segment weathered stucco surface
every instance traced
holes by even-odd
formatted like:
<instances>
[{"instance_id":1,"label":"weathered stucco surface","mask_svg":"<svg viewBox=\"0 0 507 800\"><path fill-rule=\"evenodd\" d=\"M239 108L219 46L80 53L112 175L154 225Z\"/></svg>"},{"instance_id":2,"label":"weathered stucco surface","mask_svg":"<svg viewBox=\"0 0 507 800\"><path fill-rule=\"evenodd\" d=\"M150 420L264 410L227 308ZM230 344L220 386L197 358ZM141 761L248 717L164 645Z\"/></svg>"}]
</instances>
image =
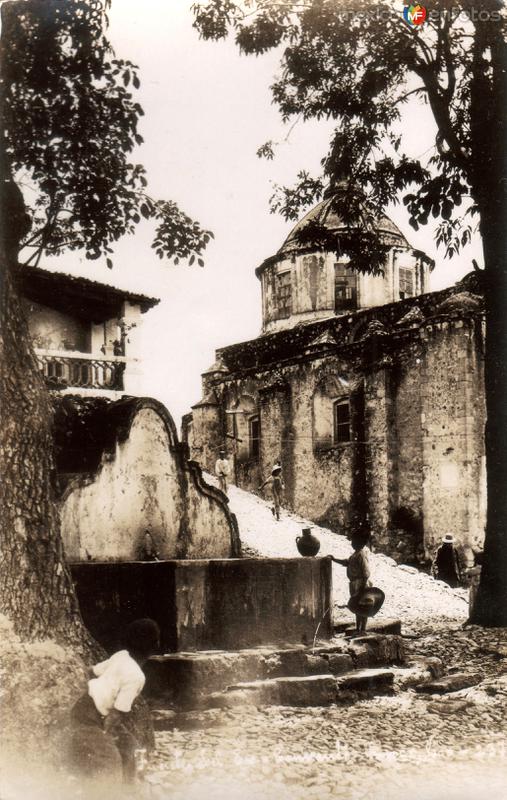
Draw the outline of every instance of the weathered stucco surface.
<instances>
[{"instance_id":1,"label":"weathered stucco surface","mask_svg":"<svg viewBox=\"0 0 507 800\"><path fill-rule=\"evenodd\" d=\"M444 533L454 533L467 559L483 544L485 516L483 341L483 317L480 297L459 287L282 331L221 350L217 355L228 370L206 384L208 393L214 394L213 427L197 406L194 410L190 446L204 468L212 470L217 449L225 443L235 464L237 484L255 492L262 477L269 475L274 461L281 457L286 488L284 504L302 515L346 533L364 518L371 523L375 545L401 561L428 560ZM247 449L227 436L227 410L235 407L244 394L254 399L260 422L261 436L259 458L246 457ZM333 404L343 397L350 399L350 441L333 441Z\"/></svg>"},{"instance_id":2,"label":"weathered stucco surface","mask_svg":"<svg viewBox=\"0 0 507 800\"><path fill-rule=\"evenodd\" d=\"M73 476L68 483L61 500L62 535L69 560L134 560L139 557L146 529L150 532L160 558L225 558L231 555L233 538L232 524L226 501L221 493L205 484L197 467L188 464L183 451L177 441L172 422L164 408L154 401L130 401L129 418L120 435L108 434L112 437L102 452L95 468ZM108 419L117 404L109 404L105 410L106 425ZM86 448L86 436L81 435L81 446Z\"/></svg>"},{"instance_id":3,"label":"weathered stucco surface","mask_svg":"<svg viewBox=\"0 0 507 800\"><path fill-rule=\"evenodd\" d=\"M268 259L257 271L261 284L263 323L263 332L269 332L287 329L298 323L325 318L344 311L335 311L335 266L338 258L335 253L325 251L282 254ZM400 299L400 268L410 269L413 275L413 286L414 296L428 291L430 269L427 263L421 263L412 253L410 247L402 248L395 239L391 244L395 245L388 251L383 275L357 274L357 309L366 308L390 303ZM286 275L285 279L290 286L290 314L283 312L279 306L278 285L281 275Z\"/></svg>"},{"instance_id":4,"label":"weathered stucco surface","mask_svg":"<svg viewBox=\"0 0 507 800\"><path fill-rule=\"evenodd\" d=\"M83 321L74 316L43 305L32 300L24 299L23 303L26 316L28 320L30 333L35 347L50 350L91 352L91 343L90 324Z\"/></svg>"},{"instance_id":5,"label":"weathered stucco surface","mask_svg":"<svg viewBox=\"0 0 507 800\"><path fill-rule=\"evenodd\" d=\"M72 563L71 568L84 621L97 640L107 648L118 646L117 635L132 619L150 616L160 625L163 651L195 651L213 649L240 649L259 645L280 643L311 644L318 626L320 639L332 634L330 610L332 603L332 572L330 559L308 558L181 560L132 564L110 563Z\"/></svg>"}]
</instances>

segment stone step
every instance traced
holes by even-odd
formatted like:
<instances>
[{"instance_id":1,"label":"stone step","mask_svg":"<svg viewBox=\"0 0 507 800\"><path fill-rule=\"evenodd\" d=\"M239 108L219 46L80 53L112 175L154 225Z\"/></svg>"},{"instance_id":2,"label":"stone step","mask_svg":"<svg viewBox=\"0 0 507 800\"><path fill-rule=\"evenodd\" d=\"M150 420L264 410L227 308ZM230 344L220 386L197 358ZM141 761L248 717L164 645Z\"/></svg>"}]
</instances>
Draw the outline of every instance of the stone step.
<instances>
[{"instance_id":1,"label":"stone step","mask_svg":"<svg viewBox=\"0 0 507 800\"><path fill-rule=\"evenodd\" d=\"M366 669L355 670L337 678L337 684L339 692L355 692L371 694L382 694L391 691L394 685L394 673L392 669L381 668L377 669L370 668Z\"/></svg>"},{"instance_id":2,"label":"stone step","mask_svg":"<svg viewBox=\"0 0 507 800\"><path fill-rule=\"evenodd\" d=\"M328 673L320 675L281 677L237 684L222 692L216 692L202 699L201 709L217 708L224 709L245 705L263 706L274 705L305 707L327 706L338 703L350 702L366 694L384 694L393 690L394 672L384 668L354 670L338 677Z\"/></svg>"},{"instance_id":3,"label":"stone step","mask_svg":"<svg viewBox=\"0 0 507 800\"><path fill-rule=\"evenodd\" d=\"M155 730L185 730L205 729L225 724L220 716L222 711L242 705L257 705L321 706L352 703L366 696L398 693L430 684L443 674L443 666L441 660L435 657L419 657L410 661L404 667L394 666L386 668L352 670L333 678L327 674L303 677L289 677L247 682L230 687L228 691L216 692L209 697L202 699L200 709L188 711L179 711L164 709L153 709L152 716Z\"/></svg>"},{"instance_id":4,"label":"stone step","mask_svg":"<svg viewBox=\"0 0 507 800\"><path fill-rule=\"evenodd\" d=\"M388 668L372 668L352 670L334 677L326 673L321 675L284 677L240 683L229 687L226 691L215 692L207 697L201 696L199 708L190 710L153 709L152 714L155 730L182 730L207 728L225 724L221 716L222 711L244 705L254 705L260 707L268 705L306 706L322 706L353 703L367 696L398 693L431 684L442 675L443 667L441 660L435 657L419 657L410 661L404 666L392 666Z\"/></svg>"},{"instance_id":5,"label":"stone step","mask_svg":"<svg viewBox=\"0 0 507 800\"><path fill-rule=\"evenodd\" d=\"M383 618L376 620L371 620L368 624L366 633L368 634L401 635L402 629L400 620L395 618ZM355 625L351 621L350 616L338 619L333 622L333 626L335 634L343 633L348 634L352 634L355 630Z\"/></svg>"},{"instance_id":6,"label":"stone step","mask_svg":"<svg viewBox=\"0 0 507 800\"><path fill-rule=\"evenodd\" d=\"M393 635L387 635L371 633L367 633L348 640L347 652L351 655L355 668L377 667L395 664L404 664L406 657L404 643L401 637Z\"/></svg>"},{"instance_id":7,"label":"stone step","mask_svg":"<svg viewBox=\"0 0 507 800\"><path fill-rule=\"evenodd\" d=\"M416 691L420 693L433 694L441 695L462 690L476 685L482 680L482 676L478 674L453 673L417 686Z\"/></svg>"},{"instance_id":8,"label":"stone step","mask_svg":"<svg viewBox=\"0 0 507 800\"><path fill-rule=\"evenodd\" d=\"M325 706L337 702L337 679L329 673L323 675L283 677L238 684L223 692L217 692L204 699L204 708L231 708L241 705L249 705L262 706L269 705L308 706Z\"/></svg>"},{"instance_id":9,"label":"stone step","mask_svg":"<svg viewBox=\"0 0 507 800\"><path fill-rule=\"evenodd\" d=\"M394 687L397 692L405 691L411 689L415 689L420 686L430 683L443 675L444 669L442 661L436 657L419 657L409 661L402 667L393 667L394 679Z\"/></svg>"},{"instance_id":10,"label":"stone step","mask_svg":"<svg viewBox=\"0 0 507 800\"><path fill-rule=\"evenodd\" d=\"M215 692L222 692L231 686L280 678L328 677L339 676L356 668L376 667L404 663L403 641L398 636L385 636L371 633L352 639L343 636L317 643L315 647L259 648L234 652L218 651L204 651L197 653L179 653L153 657L145 664L146 682L146 693L156 707L196 708L201 706L205 697Z\"/></svg>"}]
</instances>

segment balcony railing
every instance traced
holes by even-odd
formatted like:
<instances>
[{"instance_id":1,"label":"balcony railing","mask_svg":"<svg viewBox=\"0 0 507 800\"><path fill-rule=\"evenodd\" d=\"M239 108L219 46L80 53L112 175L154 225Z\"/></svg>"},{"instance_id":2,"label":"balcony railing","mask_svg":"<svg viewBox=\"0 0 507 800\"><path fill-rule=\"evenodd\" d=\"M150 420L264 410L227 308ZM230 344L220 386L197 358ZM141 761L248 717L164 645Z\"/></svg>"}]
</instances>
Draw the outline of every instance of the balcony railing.
<instances>
[{"instance_id":1,"label":"balcony railing","mask_svg":"<svg viewBox=\"0 0 507 800\"><path fill-rule=\"evenodd\" d=\"M109 360L101 359L89 354L70 355L47 353L37 350L36 354L40 370L48 387L61 389L69 387L92 389L119 390L124 390L123 374L125 370L126 358L119 357Z\"/></svg>"}]
</instances>

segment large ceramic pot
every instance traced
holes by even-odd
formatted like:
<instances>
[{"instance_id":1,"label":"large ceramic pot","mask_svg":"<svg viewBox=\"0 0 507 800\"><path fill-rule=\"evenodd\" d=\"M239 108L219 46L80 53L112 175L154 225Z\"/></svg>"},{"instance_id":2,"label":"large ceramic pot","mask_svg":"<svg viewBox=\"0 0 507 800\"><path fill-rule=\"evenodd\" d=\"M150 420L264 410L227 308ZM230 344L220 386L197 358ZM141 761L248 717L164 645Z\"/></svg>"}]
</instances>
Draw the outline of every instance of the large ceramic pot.
<instances>
[{"instance_id":1,"label":"large ceramic pot","mask_svg":"<svg viewBox=\"0 0 507 800\"><path fill-rule=\"evenodd\" d=\"M309 557L314 556L320 551L320 542L316 536L311 533L311 528L302 529L302 536L296 537L296 544L299 552L302 556Z\"/></svg>"}]
</instances>

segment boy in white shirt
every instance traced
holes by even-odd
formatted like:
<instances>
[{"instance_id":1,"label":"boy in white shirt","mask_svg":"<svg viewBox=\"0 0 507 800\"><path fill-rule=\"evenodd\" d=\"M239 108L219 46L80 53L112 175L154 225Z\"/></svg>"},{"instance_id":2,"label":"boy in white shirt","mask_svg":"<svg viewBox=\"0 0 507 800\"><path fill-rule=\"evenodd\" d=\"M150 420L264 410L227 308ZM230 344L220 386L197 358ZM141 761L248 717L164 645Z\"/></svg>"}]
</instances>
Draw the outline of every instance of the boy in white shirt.
<instances>
[{"instance_id":1,"label":"boy in white shirt","mask_svg":"<svg viewBox=\"0 0 507 800\"><path fill-rule=\"evenodd\" d=\"M152 619L139 619L130 624L125 633L124 641L126 648L115 653L109 658L92 667L93 678L88 682L88 692L77 701L71 712L74 734L71 741L71 760L80 771L88 776L116 769L120 755L124 781L130 782L135 779L135 751L137 742L126 726L134 701L144 688L145 676L141 667L149 657L158 651L160 644L160 632L157 624ZM118 754L113 753L113 742ZM94 735L100 731L101 736Z\"/></svg>"}]
</instances>

